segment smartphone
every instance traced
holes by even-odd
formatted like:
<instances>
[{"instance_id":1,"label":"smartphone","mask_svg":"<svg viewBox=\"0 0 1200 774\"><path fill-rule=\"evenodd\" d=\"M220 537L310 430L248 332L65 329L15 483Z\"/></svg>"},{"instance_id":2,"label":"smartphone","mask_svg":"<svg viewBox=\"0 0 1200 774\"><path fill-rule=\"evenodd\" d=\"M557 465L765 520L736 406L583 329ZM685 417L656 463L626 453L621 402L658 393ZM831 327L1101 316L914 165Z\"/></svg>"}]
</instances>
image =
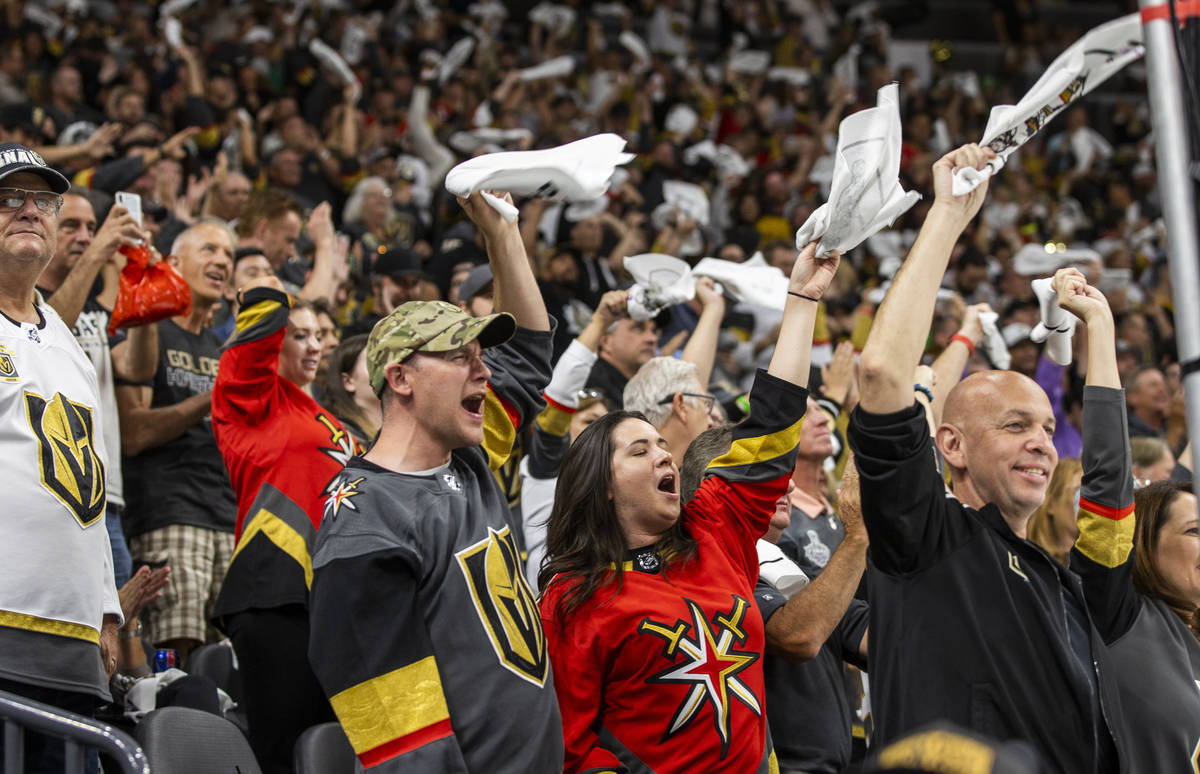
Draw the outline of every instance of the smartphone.
<instances>
[{"instance_id":1,"label":"smartphone","mask_svg":"<svg viewBox=\"0 0 1200 774\"><path fill-rule=\"evenodd\" d=\"M126 208L133 217L139 228L141 228L143 221L142 200L140 195L135 193L121 191L116 193L115 198L115 203Z\"/></svg>"}]
</instances>

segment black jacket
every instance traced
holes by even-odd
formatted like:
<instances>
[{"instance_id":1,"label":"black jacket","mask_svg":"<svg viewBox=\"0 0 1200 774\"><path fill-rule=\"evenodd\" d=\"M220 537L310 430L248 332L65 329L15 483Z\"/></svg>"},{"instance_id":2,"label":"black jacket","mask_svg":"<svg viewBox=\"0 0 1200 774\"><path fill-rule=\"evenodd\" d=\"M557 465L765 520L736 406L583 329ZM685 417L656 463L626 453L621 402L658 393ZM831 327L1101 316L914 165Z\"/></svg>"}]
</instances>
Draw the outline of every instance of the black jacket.
<instances>
[{"instance_id":1,"label":"black jacket","mask_svg":"<svg viewBox=\"0 0 1200 774\"><path fill-rule=\"evenodd\" d=\"M1105 649L1088 616L1079 579L1038 547L1016 536L993 504L978 511L967 507L947 492L935 465L933 447L922 408L915 406L888 416L854 411L848 436L861 476L863 517L870 537L870 653L872 697L877 733L875 744L885 744L931 721L946 719L999 740L1024 739L1037 749L1048 771L1068 774L1116 771L1116 752L1109 727L1117 727L1118 701L1104 671Z\"/></svg>"}]
</instances>

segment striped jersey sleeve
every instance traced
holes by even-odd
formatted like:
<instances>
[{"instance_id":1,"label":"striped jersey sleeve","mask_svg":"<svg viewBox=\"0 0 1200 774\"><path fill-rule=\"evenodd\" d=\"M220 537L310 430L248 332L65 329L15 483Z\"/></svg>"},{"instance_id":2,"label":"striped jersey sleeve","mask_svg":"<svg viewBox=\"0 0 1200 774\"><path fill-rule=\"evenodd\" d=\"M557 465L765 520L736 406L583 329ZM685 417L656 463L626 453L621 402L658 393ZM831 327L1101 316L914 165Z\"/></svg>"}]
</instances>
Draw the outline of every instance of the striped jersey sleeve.
<instances>
[{"instance_id":1,"label":"striped jersey sleeve","mask_svg":"<svg viewBox=\"0 0 1200 774\"><path fill-rule=\"evenodd\" d=\"M332 558L316 571L310 601L311 633L308 658L362 767L381 772L421 771L464 772L468 771L451 724L439 663L418 602L418 570L405 550L381 544L376 550L364 545L369 554ZM359 542L371 542L372 538L364 535Z\"/></svg>"},{"instance_id":2,"label":"striped jersey sleeve","mask_svg":"<svg viewBox=\"0 0 1200 774\"><path fill-rule=\"evenodd\" d=\"M245 294L236 321L235 335L222 355L214 391L214 419L252 425L257 424L269 415L274 405L275 387L279 378L277 370L279 354L290 309L289 297L285 293L269 288L253 288Z\"/></svg>"},{"instance_id":3,"label":"striped jersey sleeve","mask_svg":"<svg viewBox=\"0 0 1200 774\"><path fill-rule=\"evenodd\" d=\"M1123 390L1088 385L1083 393L1083 473L1078 515L1079 534L1071 555L1071 568L1081 576L1089 609L1105 642L1115 641L1131 627L1140 608L1140 599L1132 586L1133 540L1135 525L1132 465L1124 394Z\"/></svg>"},{"instance_id":4,"label":"striped jersey sleeve","mask_svg":"<svg viewBox=\"0 0 1200 774\"><path fill-rule=\"evenodd\" d=\"M485 350L484 359L492 374L488 384L484 410L484 438L483 447L487 454L490 469L497 470L508 460L517 437L539 413L544 405L542 393L550 379L551 371L550 363L552 331L536 331L518 328L512 339L504 344Z\"/></svg>"},{"instance_id":5,"label":"striped jersey sleeve","mask_svg":"<svg viewBox=\"0 0 1200 774\"><path fill-rule=\"evenodd\" d=\"M734 427L730 449L709 464L705 480L686 507L685 515L690 525L705 527L721 534L724 540L748 547L747 568L757 577L758 568L754 542L766 531L777 500L784 495L796 461L797 446L807 404L808 391L802 387L759 370L749 395L750 415Z\"/></svg>"}]
</instances>

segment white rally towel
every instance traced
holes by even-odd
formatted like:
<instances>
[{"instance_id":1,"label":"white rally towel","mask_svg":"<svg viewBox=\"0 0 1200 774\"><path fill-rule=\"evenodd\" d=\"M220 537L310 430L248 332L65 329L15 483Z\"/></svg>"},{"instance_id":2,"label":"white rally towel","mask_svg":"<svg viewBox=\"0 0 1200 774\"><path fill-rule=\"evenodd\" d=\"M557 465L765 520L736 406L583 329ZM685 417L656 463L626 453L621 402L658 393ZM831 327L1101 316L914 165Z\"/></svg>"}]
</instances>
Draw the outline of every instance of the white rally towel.
<instances>
[{"instance_id":1,"label":"white rally towel","mask_svg":"<svg viewBox=\"0 0 1200 774\"><path fill-rule=\"evenodd\" d=\"M769 582L785 597L789 599L808 585L809 579L802 569L786 556L778 546L760 538L756 544L760 568L760 577Z\"/></svg>"},{"instance_id":2,"label":"white rally towel","mask_svg":"<svg viewBox=\"0 0 1200 774\"><path fill-rule=\"evenodd\" d=\"M921 196L915 191L905 192L898 181L902 139L898 102L898 86L893 83L878 89L877 106L849 115L840 125L830 198L807 219L796 234L797 249L803 249L810 241L819 240L818 252L824 254L835 249L845 253L885 227L910 208Z\"/></svg>"},{"instance_id":3,"label":"white rally towel","mask_svg":"<svg viewBox=\"0 0 1200 774\"><path fill-rule=\"evenodd\" d=\"M695 279L687 263L672 256L656 253L646 253L624 258L624 267L633 277L636 283L630 289L627 302L627 309L631 318L638 321L655 318L664 308L691 300L695 294Z\"/></svg>"},{"instance_id":4,"label":"white rally towel","mask_svg":"<svg viewBox=\"0 0 1200 774\"><path fill-rule=\"evenodd\" d=\"M569 75L575 70L575 61L570 55L563 55L543 62L539 64L520 70L519 75L520 79L527 82L555 78Z\"/></svg>"},{"instance_id":5,"label":"white rally towel","mask_svg":"<svg viewBox=\"0 0 1200 774\"><path fill-rule=\"evenodd\" d=\"M739 301L757 306L782 312L785 306L789 282L781 270L762 261L740 263L713 258L703 258L692 270L693 276L708 276L719 282L727 293L736 297Z\"/></svg>"},{"instance_id":6,"label":"white rally towel","mask_svg":"<svg viewBox=\"0 0 1200 774\"><path fill-rule=\"evenodd\" d=\"M1046 356L1057 365L1066 366L1072 362L1072 340L1077 318L1060 307L1056 293L1052 286L1052 277L1032 280L1033 290L1038 299L1041 312L1041 319L1031 332L1029 337L1035 342L1046 342Z\"/></svg>"},{"instance_id":7,"label":"white rally towel","mask_svg":"<svg viewBox=\"0 0 1200 774\"><path fill-rule=\"evenodd\" d=\"M1133 13L1094 28L1058 56L1043 75L1016 105L999 105L992 108L981 144L990 147L998 155L982 170L961 168L954 174L953 193L958 196L968 193L1000 169L1013 152L1036 134L1048 122L1070 104L1085 95L1118 71L1144 54L1142 27L1139 14Z\"/></svg>"},{"instance_id":8,"label":"white rally towel","mask_svg":"<svg viewBox=\"0 0 1200 774\"><path fill-rule=\"evenodd\" d=\"M596 200L607 191L616 166L632 161L636 156L623 152L627 140L618 135L607 132L550 149L531 151L514 151L489 154L469 159L450 170L445 179L445 190L464 199L473 192L488 189L510 192L515 196L535 196L572 202ZM484 198L511 222L517 218L517 208L485 192Z\"/></svg>"},{"instance_id":9,"label":"white rally towel","mask_svg":"<svg viewBox=\"0 0 1200 774\"><path fill-rule=\"evenodd\" d=\"M346 62L339 54L318 38L313 38L309 45L309 51L319 62L331 70L347 85L351 85L357 90L361 88L353 71Z\"/></svg>"},{"instance_id":10,"label":"white rally towel","mask_svg":"<svg viewBox=\"0 0 1200 774\"><path fill-rule=\"evenodd\" d=\"M1011 356L1007 346L998 326L999 315L994 312L982 312L979 317L980 324L984 334L982 345L987 356L994 368L1001 370L1007 370L1011 364Z\"/></svg>"},{"instance_id":11,"label":"white rally towel","mask_svg":"<svg viewBox=\"0 0 1200 774\"><path fill-rule=\"evenodd\" d=\"M442 59L437 74L439 84L445 84L469 59L475 48L476 42L475 37L467 36L459 40L450 48Z\"/></svg>"}]
</instances>

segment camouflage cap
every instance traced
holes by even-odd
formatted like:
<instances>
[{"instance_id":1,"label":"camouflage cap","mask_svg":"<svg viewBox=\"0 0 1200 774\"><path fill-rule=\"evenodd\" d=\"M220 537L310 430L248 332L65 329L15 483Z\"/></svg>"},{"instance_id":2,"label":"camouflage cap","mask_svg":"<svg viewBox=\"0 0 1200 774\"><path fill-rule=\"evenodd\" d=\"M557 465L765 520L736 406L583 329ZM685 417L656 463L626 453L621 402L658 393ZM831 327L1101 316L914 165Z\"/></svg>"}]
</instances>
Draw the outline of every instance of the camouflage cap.
<instances>
[{"instance_id":1,"label":"camouflage cap","mask_svg":"<svg viewBox=\"0 0 1200 774\"><path fill-rule=\"evenodd\" d=\"M476 339L485 348L504 343L513 335L516 327L515 319L509 314L501 313L477 317L472 317L456 306L443 301L411 301L403 304L373 326L366 347L366 360L371 386L377 395L382 395L387 367L405 359L415 352L442 352L455 350Z\"/></svg>"}]
</instances>

